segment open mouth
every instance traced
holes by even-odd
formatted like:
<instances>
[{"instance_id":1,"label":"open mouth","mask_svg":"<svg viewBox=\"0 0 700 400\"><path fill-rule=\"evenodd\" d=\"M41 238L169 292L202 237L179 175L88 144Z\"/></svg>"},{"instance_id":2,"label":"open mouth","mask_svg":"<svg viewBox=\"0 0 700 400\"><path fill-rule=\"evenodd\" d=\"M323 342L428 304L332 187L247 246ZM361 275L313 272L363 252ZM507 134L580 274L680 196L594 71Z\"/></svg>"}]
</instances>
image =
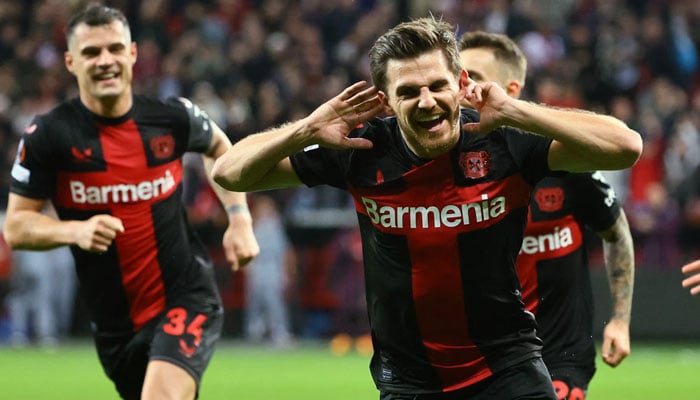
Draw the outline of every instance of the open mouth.
<instances>
[{"instance_id":1,"label":"open mouth","mask_svg":"<svg viewBox=\"0 0 700 400\"><path fill-rule=\"evenodd\" d=\"M427 130L431 130L437 127L442 124L445 119L444 115L440 114L441 115L434 115L427 117L420 118L416 121L417 125Z\"/></svg>"},{"instance_id":2,"label":"open mouth","mask_svg":"<svg viewBox=\"0 0 700 400\"><path fill-rule=\"evenodd\" d=\"M98 82L105 82L117 79L118 75L117 73L104 73L106 74L102 74L94 76L93 79Z\"/></svg>"}]
</instances>

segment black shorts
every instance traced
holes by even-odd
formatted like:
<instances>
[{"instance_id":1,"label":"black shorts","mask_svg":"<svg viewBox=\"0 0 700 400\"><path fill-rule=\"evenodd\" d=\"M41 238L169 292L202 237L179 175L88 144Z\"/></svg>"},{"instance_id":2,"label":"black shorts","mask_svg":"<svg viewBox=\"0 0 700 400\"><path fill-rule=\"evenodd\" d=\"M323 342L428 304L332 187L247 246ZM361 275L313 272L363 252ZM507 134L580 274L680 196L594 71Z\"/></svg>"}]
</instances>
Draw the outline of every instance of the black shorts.
<instances>
[{"instance_id":1,"label":"black shorts","mask_svg":"<svg viewBox=\"0 0 700 400\"><path fill-rule=\"evenodd\" d=\"M564 400L582 400L586 398L587 390L588 386L596 371L595 364L588 366L577 366L573 365L559 366L550 366L549 369L552 379L555 391L559 399Z\"/></svg>"},{"instance_id":2,"label":"black shorts","mask_svg":"<svg viewBox=\"0 0 700 400\"><path fill-rule=\"evenodd\" d=\"M521 362L469 387L452 392L432 394L403 394L382 392L379 400L527 400L557 400L547 368L541 358L537 357Z\"/></svg>"},{"instance_id":3,"label":"black shorts","mask_svg":"<svg viewBox=\"0 0 700 400\"><path fill-rule=\"evenodd\" d=\"M125 399L139 399L144 381L147 364L151 360L164 360L182 367L194 378L198 387L203 373L212 357L215 345L220 336L223 323L223 311L220 305L214 302L203 304L195 300L189 302L183 301L168 308L137 332L115 333L95 332L94 337L99 359L107 376L113 381L118 392Z\"/></svg>"}]
</instances>

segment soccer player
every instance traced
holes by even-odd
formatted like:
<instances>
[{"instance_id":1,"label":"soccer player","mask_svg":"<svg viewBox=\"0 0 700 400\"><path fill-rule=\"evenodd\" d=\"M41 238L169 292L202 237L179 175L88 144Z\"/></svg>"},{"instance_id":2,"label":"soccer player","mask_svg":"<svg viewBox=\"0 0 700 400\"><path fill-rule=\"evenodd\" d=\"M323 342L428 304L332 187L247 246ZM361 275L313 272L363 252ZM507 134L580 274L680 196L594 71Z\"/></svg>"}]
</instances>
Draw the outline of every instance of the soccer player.
<instances>
[{"instance_id":1,"label":"soccer player","mask_svg":"<svg viewBox=\"0 0 700 400\"><path fill-rule=\"evenodd\" d=\"M595 345L593 337L593 297L584 234L585 227L593 229L602 239L604 254L612 300L612 314L604 329L602 348L603 361L615 368L630 352L629 328L634 276L634 253L632 237L626 217L612 189L599 172L559 174L545 178L537 183L531 197L530 210L524 240L516 265L522 288L525 307L536 315L538 336L543 340L543 359L552 377L555 389L560 399L583 399L595 370ZM463 34L458 43L463 66L474 81L496 81L511 97L518 98L525 83L527 60L517 45L505 35L477 31Z\"/></svg>"},{"instance_id":2,"label":"soccer player","mask_svg":"<svg viewBox=\"0 0 700 400\"><path fill-rule=\"evenodd\" d=\"M77 79L80 97L66 101L47 114L37 116L23 134L11 173L12 179L4 230L6 241L15 249L47 249L65 245L71 246L86 306L88 305L97 352L104 370L124 399L195 399L201 378L220 335L223 311L206 251L186 221L182 195L182 155L187 151L202 152L208 169L231 145L226 135L197 106L186 100L161 101L132 94L132 71L137 55L137 45L131 40L130 27L122 11L94 4L75 15L67 25L65 66ZM222 242L234 270L246 264L259 252L244 194L218 189L222 201L229 211L229 224ZM39 213L49 199L56 208L59 220Z\"/></svg>"},{"instance_id":3,"label":"soccer player","mask_svg":"<svg viewBox=\"0 0 700 400\"><path fill-rule=\"evenodd\" d=\"M536 337L534 316L523 308L514 262L521 246L530 194L535 183L554 170L577 171L626 168L637 162L642 146L640 135L613 117L581 111L555 109L511 98L496 84L471 82L461 65L453 25L430 17L400 23L377 39L369 53L373 87L364 82L356 82L300 120L242 139L216 161L212 178L228 190L251 191L300 185L331 185L348 191L354 199L362 237L367 302L374 353L369 368L383 400L424 399L556 399L551 380L540 355L541 341ZM460 102L466 98L479 112L461 109Z\"/></svg>"}]
</instances>

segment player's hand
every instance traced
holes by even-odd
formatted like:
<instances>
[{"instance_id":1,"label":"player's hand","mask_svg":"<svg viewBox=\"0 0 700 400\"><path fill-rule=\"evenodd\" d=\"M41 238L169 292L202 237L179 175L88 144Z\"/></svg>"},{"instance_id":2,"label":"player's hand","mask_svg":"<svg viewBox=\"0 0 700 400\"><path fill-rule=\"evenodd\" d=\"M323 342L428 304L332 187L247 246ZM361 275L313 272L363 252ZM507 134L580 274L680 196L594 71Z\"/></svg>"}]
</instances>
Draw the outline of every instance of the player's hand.
<instances>
[{"instance_id":1,"label":"player's hand","mask_svg":"<svg viewBox=\"0 0 700 400\"><path fill-rule=\"evenodd\" d=\"M309 130L314 136L312 142L330 148L338 149L353 148L372 148L372 142L362 138L347 138L348 134L359 125L381 114L384 110L382 103L379 98L377 89L373 86L367 87L366 81L360 81L346 88L338 95L324 103L311 113L305 120Z\"/></svg>"},{"instance_id":2,"label":"player's hand","mask_svg":"<svg viewBox=\"0 0 700 400\"><path fill-rule=\"evenodd\" d=\"M104 214L100 214L94 216L87 220L78 222L76 232L76 244L82 249L89 252L98 253L105 253L118 234L124 232L124 227L120 219L110 215Z\"/></svg>"},{"instance_id":3,"label":"player's hand","mask_svg":"<svg viewBox=\"0 0 700 400\"><path fill-rule=\"evenodd\" d=\"M612 367L615 367L621 363L630 353L629 324L628 322L618 319L611 319L605 327L603 335L603 341L601 350L603 361Z\"/></svg>"},{"instance_id":4,"label":"player's hand","mask_svg":"<svg viewBox=\"0 0 700 400\"><path fill-rule=\"evenodd\" d=\"M466 89L466 94L461 103L467 102L480 113L479 122L466 123L462 127L463 130L470 133L488 133L501 126L506 124L502 114L502 110L507 102L514 100L508 96L504 90L496 82L477 82L470 79L467 84Z\"/></svg>"},{"instance_id":5,"label":"player's hand","mask_svg":"<svg viewBox=\"0 0 700 400\"><path fill-rule=\"evenodd\" d=\"M683 266L681 270L685 275L691 275L682 281L682 286L685 288L690 288L690 295L696 295L700 293L700 258Z\"/></svg>"},{"instance_id":6,"label":"player's hand","mask_svg":"<svg viewBox=\"0 0 700 400\"><path fill-rule=\"evenodd\" d=\"M258 243L254 235L252 227L252 218L248 212L237 212L239 213L229 214L229 224L223 236L223 246L227 260L231 265L232 270L236 271L245 266L259 254L260 250Z\"/></svg>"}]
</instances>

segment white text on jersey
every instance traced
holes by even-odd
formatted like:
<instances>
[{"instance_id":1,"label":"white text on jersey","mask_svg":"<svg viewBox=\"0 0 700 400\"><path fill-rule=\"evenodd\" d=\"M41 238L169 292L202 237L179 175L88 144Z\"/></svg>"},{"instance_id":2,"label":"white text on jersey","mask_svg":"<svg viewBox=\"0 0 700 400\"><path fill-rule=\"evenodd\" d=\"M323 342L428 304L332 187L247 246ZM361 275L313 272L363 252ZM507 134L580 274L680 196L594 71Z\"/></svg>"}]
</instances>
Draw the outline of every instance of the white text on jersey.
<instances>
[{"instance_id":1,"label":"white text on jersey","mask_svg":"<svg viewBox=\"0 0 700 400\"><path fill-rule=\"evenodd\" d=\"M144 181L134 184L123 184L96 186L87 186L82 182L78 180L73 180L69 181L72 201L78 204L98 204L121 203L131 203L141 201L150 200L170 191L175 185L174 177L170 171L166 170L165 175L150 181Z\"/></svg>"},{"instance_id":2,"label":"white text on jersey","mask_svg":"<svg viewBox=\"0 0 700 400\"><path fill-rule=\"evenodd\" d=\"M525 236L522 243L521 252L529 255L557 250L574 244L573 235L570 227L565 227L561 229L556 226L553 232L536 236Z\"/></svg>"},{"instance_id":3,"label":"white text on jersey","mask_svg":"<svg viewBox=\"0 0 700 400\"><path fill-rule=\"evenodd\" d=\"M386 228L394 228L398 229L407 228L414 229L419 228L424 229L428 228L453 227L478 223L500 216L506 212L506 199L502 196L489 199L488 195L483 194L480 201L470 203L445 205L440 208L436 206L423 206L413 207L403 206L397 207L387 206L379 206L375 200L362 197L362 201L368 215L373 224L382 226Z\"/></svg>"}]
</instances>

